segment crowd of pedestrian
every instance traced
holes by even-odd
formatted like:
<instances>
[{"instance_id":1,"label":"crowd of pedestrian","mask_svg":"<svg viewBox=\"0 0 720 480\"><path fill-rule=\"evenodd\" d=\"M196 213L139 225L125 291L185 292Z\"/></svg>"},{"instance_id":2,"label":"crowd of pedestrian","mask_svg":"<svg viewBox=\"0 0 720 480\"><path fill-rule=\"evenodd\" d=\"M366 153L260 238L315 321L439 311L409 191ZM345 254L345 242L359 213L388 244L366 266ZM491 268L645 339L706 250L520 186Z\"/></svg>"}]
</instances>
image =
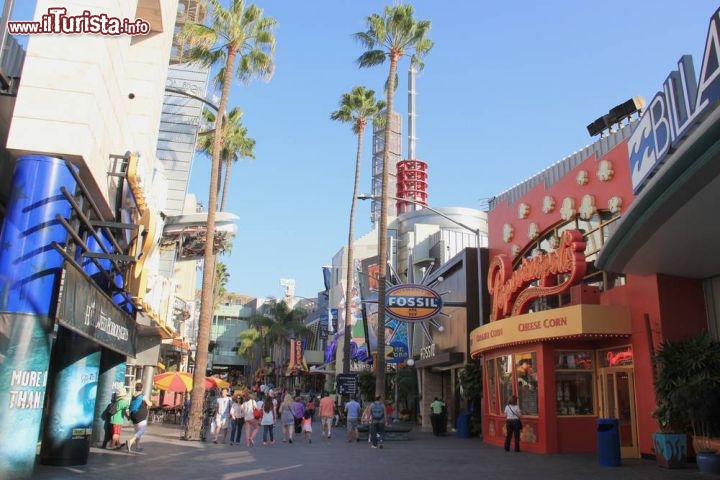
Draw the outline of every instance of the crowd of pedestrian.
<instances>
[{"instance_id":1,"label":"crowd of pedestrian","mask_svg":"<svg viewBox=\"0 0 720 480\"><path fill-rule=\"evenodd\" d=\"M383 448L384 428L394 420L394 410L391 402L383 403L380 395L362 407L357 398L352 397L343 406L325 390L318 399L313 395L305 397L298 392L294 395L284 390L266 389L243 389L237 392L221 389L217 395L209 397L206 406L211 440L215 444L244 445L249 448L254 447L256 438L262 429L262 446L275 447L275 425L280 427L280 439L282 443L292 444L294 439L312 445L316 412L319 419L320 437L328 440L332 438L333 427L338 427L342 418L346 421L347 438L348 442L358 441L360 424L367 425L369 431L368 442L374 448ZM143 385L138 382L130 400L124 386L116 390L106 419L108 432L105 443L110 443L110 448L119 449L124 447L129 451L143 451L139 444L147 426L149 408L152 404L143 394ZM120 437L125 419L131 419L135 433L125 443L121 443ZM189 401L185 401L185 410L189 410Z\"/></svg>"}]
</instances>

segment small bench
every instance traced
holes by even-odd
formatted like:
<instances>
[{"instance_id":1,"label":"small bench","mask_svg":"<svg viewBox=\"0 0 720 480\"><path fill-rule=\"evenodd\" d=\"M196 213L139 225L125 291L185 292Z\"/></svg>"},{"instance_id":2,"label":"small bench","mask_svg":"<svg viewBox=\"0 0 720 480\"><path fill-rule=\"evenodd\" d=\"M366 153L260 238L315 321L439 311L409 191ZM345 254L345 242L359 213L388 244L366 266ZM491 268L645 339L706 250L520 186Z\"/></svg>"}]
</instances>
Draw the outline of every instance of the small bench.
<instances>
[{"instance_id":1,"label":"small bench","mask_svg":"<svg viewBox=\"0 0 720 480\"><path fill-rule=\"evenodd\" d=\"M398 424L392 424L385 427L384 440L390 441L393 440L409 440L409 434L412 430L412 427L408 425ZM369 433L370 426L366 424L358 426L358 441L362 440L367 441Z\"/></svg>"}]
</instances>

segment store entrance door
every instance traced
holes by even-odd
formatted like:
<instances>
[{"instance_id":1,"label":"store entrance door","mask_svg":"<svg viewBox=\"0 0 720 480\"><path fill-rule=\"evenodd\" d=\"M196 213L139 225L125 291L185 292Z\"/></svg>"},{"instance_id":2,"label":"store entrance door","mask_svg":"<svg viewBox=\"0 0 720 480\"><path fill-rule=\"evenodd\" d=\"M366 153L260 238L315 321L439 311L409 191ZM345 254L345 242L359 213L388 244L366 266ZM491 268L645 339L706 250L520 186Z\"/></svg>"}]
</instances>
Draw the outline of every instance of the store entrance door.
<instances>
[{"instance_id":1,"label":"store entrance door","mask_svg":"<svg viewBox=\"0 0 720 480\"><path fill-rule=\"evenodd\" d=\"M619 420L620 445L622 458L639 458L639 452L637 437L634 382L633 368L625 367L611 367L609 368L600 368L598 378L598 390L600 397L600 417L605 418L614 418Z\"/></svg>"}]
</instances>

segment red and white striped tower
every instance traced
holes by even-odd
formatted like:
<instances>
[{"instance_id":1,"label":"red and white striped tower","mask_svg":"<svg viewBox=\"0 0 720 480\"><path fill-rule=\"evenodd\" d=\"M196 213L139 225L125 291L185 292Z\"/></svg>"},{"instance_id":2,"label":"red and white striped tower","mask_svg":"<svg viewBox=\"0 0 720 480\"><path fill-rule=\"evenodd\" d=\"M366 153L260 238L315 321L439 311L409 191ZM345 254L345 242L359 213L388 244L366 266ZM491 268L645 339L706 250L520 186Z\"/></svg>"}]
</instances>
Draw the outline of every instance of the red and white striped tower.
<instances>
[{"instance_id":1,"label":"red and white striped tower","mask_svg":"<svg viewBox=\"0 0 720 480\"><path fill-rule=\"evenodd\" d=\"M408 156L406 160L398 162L396 182L397 210L397 215L419 209L427 205L428 171L427 163L415 158L416 141L415 128L415 70L411 64L408 79Z\"/></svg>"}]
</instances>

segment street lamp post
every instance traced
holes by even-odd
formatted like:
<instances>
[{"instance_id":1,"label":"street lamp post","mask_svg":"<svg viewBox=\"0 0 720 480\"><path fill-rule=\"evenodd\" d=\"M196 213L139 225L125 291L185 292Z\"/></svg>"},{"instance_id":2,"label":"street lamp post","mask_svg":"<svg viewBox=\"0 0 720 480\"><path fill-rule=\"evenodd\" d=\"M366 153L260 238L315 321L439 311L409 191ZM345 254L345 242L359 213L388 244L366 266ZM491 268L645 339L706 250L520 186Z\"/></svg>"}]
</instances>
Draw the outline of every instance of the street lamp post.
<instances>
[{"instance_id":1,"label":"street lamp post","mask_svg":"<svg viewBox=\"0 0 720 480\"><path fill-rule=\"evenodd\" d=\"M481 324L482 320L480 317L481 313L482 285L480 280L481 276L481 261L480 256L481 236L481 232L480 228L474 228L454 219L443 213L418 201L411 199L388 196L388 198L398 201L408 202L409 203L420 206L457 225L471 232L476 236L477 252L477 260L476 264L478 289L477 288L478 299L478 324ZM362 200L376 200L380 197L367 194L362 194L357 196L357 199Z\"/></svg>"}]
</instances>

